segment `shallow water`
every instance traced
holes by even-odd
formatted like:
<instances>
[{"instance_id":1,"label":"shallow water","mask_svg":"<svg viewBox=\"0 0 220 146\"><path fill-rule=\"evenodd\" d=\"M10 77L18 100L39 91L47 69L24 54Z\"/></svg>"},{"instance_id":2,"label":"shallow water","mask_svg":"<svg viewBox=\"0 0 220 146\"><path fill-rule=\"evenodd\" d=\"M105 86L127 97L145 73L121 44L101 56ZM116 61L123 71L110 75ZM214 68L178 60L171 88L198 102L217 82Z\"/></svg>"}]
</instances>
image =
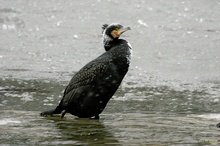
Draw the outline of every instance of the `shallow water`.
<instances>
[{"instance_id":1,"label":"shallow water","mask_svg":"<svg viewBox=\"0 0 220 146\"><path fill-rule=\"evenodd\" d=\"M219 104L218 98L213 98L209 91L204 89L200 91L195 89L191 90L179 90L166 86L161 86L153 87L149 86L141 87L136 87L136 85L125 85L120 88L116 94L108 104L101 116L101 120L80 119L68 114L65 119L61 120L60 117L39 117L40 110L41 111L53 108L57 105L61 97L64 86L59 83L53 82L48 80L47 82L36 80L13 80L5 79L0 82L5 86L1 86L0 95L1 99L0 112L0 131L1 138L0 142L3 144L18 145L89 145L109 144L116 145L193 145L217 145L220 143L219 138L219 130L215 125L219 122L220 114L218 114Z\"/></svg>"},{"instance_id":2,"label":"shallow water","mask_svg":"<svg viewBox=\"0 0 220 146\"><path fill-rule=\"evenodd\" d=\"M218 145L220 141L218 140L219 133L213 124L219 116L213 114L195 115L169 115L144 113L146 114L138 113L117 113L113 112L110 114L102 114L102 118L100 120L80 119L76 119L69 115L62 121L59 117L47 118L39 117L37 112L3 110L1 113L0 129L1 139L1 144L19 145L93 145L100 145L104 144L119 145L189 145Z\"/></svg>"},{"instance_id":3,"label":"shallow water","mask_svg":"<svg viewBox=\"0 0 220 146\"><path fill-rule=\"evenodd\" d=\"M219 76L220 68L219 48L220 44L219 34L220 30L220 1L177 1L173 0L167 1L128 1L124 2L111 0L107 1L94 0L89 2L85 1L76 2L67 0L63 1L58 0L40 1L31 0L7 1L0 0L0 93L0 145L101 145L105 144L118 145L220 145L219 130L215 126L220 120L220 80ZM128 40L133 47L132 63L130 69L121 86L101 115L101 120L80 119L67 114L66 118L62 120L58 117L40 117L39 112L53 108L59 103L65 87L75 72L88 62L104 52L101 41L101 25L109 22L118 22L131 27L131 31L121 36Z\"/></svg>"}]
</instances>

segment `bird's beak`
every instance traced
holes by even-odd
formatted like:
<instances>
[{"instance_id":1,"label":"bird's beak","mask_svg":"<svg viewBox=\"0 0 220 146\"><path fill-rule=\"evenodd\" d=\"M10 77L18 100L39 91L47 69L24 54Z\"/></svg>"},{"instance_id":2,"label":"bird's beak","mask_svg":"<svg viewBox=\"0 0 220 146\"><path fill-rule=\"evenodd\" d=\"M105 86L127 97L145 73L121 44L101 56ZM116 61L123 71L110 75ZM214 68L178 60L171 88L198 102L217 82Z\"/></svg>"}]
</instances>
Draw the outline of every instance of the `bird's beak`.
<instances>
[{"instance_id":1,"label":"bird's beak","mask_svg":"<svg viewBox=\"0 0 220 146\"><path fill-rule=\"evenodd\" d=\"M125 27L127 28L122 28L118 30L118 34L120 35L125 32L132 29L129 28L131 27Z\"/></svg>"},{"instance_id":2,"label":"bird's beak","mask_svg":"<svg viewBox=\"0 0 220 146\"><path fill-rule=\"evenodd\" d=\"M119 38L121 34L129 30L131 30L130 27L126 27L126 28L123 27L117 30L113 30L111 33L111 34L113 37L114 38Z\"/></svg>"}]
</instances>

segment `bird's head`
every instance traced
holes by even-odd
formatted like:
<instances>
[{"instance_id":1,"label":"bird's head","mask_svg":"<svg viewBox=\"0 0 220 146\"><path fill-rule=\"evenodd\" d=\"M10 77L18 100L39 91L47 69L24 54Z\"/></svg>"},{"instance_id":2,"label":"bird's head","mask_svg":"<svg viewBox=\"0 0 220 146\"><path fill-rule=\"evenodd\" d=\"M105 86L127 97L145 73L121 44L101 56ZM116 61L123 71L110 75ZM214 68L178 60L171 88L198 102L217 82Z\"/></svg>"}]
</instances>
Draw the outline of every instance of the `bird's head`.
<instances>
[{"instance_id":1,"label":"bird's head","mask_svg":"<svg viewBox=\"0 0 220 146\"><path fill-rule=\"evenodd\" d=\"M103 33L102 31L103 35L103 43L107 42L108 41L112 41L119 38L121 34L122 34L128 30L130 30L130 27L124 27L120 24L116 23L115 23L108 25L109 24L105 24L101 27L103 28Z\"/></svg>"}]
</instances>

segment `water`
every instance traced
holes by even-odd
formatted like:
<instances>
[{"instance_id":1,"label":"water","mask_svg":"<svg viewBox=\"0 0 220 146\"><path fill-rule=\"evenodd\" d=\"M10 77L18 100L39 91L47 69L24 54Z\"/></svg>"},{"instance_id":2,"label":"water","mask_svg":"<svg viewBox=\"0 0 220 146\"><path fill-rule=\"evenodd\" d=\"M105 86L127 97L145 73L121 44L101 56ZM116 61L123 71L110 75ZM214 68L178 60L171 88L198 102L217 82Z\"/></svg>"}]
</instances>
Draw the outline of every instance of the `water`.
<instances>
[{"instance_id":1,"label":"water","mask_svg":"<svg viewBox=\"0 0 220 146\"><path fill-rule=\"evenodd\" d=\"M53 0L48 1L21 0L17 1L1 1L0 10L0 90L0 145L101 145L105 144L114 145L220 145L219 129L214 126L220 121L220 80L219 76L220 68L219 48L220 44L219 36L220 30L219 12L220 1L202 1L198 0L192 1L131 1L121 2L112 0L108 1L95 0L90 2L84 1L77 2ZM99 55L104 51L101 41L101 25L109 22L119 22L126 26L130 26L132 30L125 33L122 37L128 40L133 47L132 63L129 71L121 86L100 116L101 120L80 119L68 114L62 121L59 117L40 117L39 112L55 107L62 97L63 91L71 77L85 64Z\"/></svg>"},{"instance_id":2,"label":"water","mask_svg":"<svg viewBox=\"0 0 220 146\"><path fill-rule=\"evenodd\" d=\"M1 127L1 144L20 145L94 145L110 144L115 145L188 145L218 145L219 141L218 139L219 133L215 128L213 124L213 120L216 115L200 115L202 116L194 115L187 116L181 115L164 115L158 114L124 113L102 114L102 118L100 120L78 119L69 116L61 121L59 117L45 118L38 117L37 112L17 111L1 111L1 119L0 123Z\"/></svg>"}]
</instances>

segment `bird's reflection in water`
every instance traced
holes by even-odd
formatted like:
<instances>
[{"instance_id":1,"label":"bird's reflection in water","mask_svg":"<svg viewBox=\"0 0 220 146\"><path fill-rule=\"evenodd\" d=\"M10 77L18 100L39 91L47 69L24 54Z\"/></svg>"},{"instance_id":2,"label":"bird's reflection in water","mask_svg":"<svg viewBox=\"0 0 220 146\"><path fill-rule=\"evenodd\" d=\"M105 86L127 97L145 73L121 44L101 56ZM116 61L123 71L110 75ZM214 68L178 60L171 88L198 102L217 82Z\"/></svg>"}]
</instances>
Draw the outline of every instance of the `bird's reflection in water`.
<instances>
[{"instance_id":1,"label":"bird's reflection in water","mask_svg":"<svg viewBox=\"0 0 220 146\"><path fill-rule=\"evenodd\" d=\"M65 138L65 140L70 141L74 141L75 144L87 144L91 145L104 144L119 144L118 140L113 135L111 132L111 128L106 128L102 120L103 119L97 120L98 119L78 118L69 118L60 119L60 117L48 117L48 119L53 120L56 125L60 131L61 136L62 134L62 142Z\"/></svg>"}]
</instances>

